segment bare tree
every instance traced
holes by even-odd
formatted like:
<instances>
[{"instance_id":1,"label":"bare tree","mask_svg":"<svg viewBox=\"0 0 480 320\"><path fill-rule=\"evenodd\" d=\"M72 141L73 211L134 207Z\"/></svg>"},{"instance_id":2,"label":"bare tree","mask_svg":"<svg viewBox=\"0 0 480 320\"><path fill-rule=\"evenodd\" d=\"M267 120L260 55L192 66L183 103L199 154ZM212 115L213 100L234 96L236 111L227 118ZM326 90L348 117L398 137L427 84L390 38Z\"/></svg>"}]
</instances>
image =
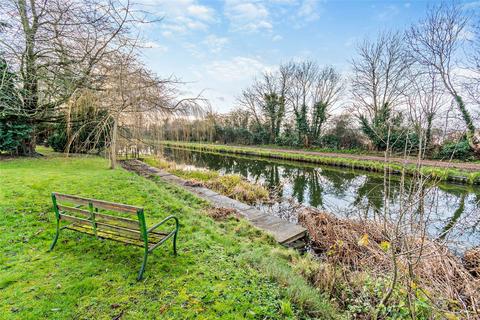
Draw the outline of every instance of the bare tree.
<instances>
[{"instance_id":1,"label":"bare tree","mask_svg":"<svg viewBox=\"0 0 480 320\"><path fill-rule=\"evenodd\" d=\"M433 129L434 121L439 118L442 108L448 105L448 101L446 101L444 91L442 87L441 80L437 74L431 70L418 66L413 66L408 76L410 87L405 96L405 100L408 106L409 118L416 127L418 136L424 136L423 140L424 144L422 148L424 152L428 152L431 146L433 135Z\"/></svg>"},{"instance_id":2,"label":"bare tree","mask_svg":"<svg viewBox=\"0 0 480 320\"><path fill-rule=\"evenodd\" d=\"M341 75L332 66L328 66L320 70L314 82L312 95L313 103L311 110L311 132L312 138L316 140L320 137L322 128L328 116L331 107L338 102L340 95L344 88Z\"/></svg>"},{"instance_id":3,"label":"bare tree","mask_svg":"<svg viewBox=\"0 0 480 320\"><path fill-rule=\"evenodd\" d=\"M409 82L406 76L408 72L410 61L406 54L404 46L403 35L399 33L382 33L375 41L365 40L357 48L358 57L352 60L353 75L351 82L352 94L356 108L371 119L375 117L384 105L389 105L392 109L402 102L403 94L407 89Z\"/></svg>"},{"instance_id":4,"label":"bare tree","mask_svg":"<svg viewBox=\"0 0 480 320\"><path fill-rule=\"evenodd\" d=\"M260 125L263 121L260 114L259 113L258 107L259 103L259 98L256 93L255 90L251 87L242 91L241 96L237 98L237 103L243 108L251 113L257 125Z\"/></svg>"},{"instance_id":5,"label":"bare tree","mask_svg":"<svg viewBox=\"0 0 480 320\"><path fill-rule=\"evenodd\" d=\"M274 143L278 136L287 111L287 93L290 87L289 85L292 77L292 72L285 67L281 68L275 72L265 72L260 79L255 80L254 84L250 87L242 91L242 95L238 100L240 106L251 112L255 120L257 126L266 125L269 136L269 142Z\"/></svg>"},{"instance_id":6,"label":"bare tree","mask_svg":"<svg viewBox=\"0 0 480 320\"><path fill-rule=\"evenodd\" d=\"M295 63L293 68L294 74L290 92L290 98L296 122L297 130L299 136L299 140L302 140L307 147L310 143L309 136L308 115L307 106L310 102L311 94L311 90L319 71L318 65L312 61L303 61L305 62Z\"/></svg>"},{"instance_id":7,"label":"bare tree","mask_svg":"<svg viewBox=\"0 0 480 320\"><path fill-rule=\"evenodd\" d=\"M94 96L92 103L98 111L97 116L93 120L95 124L86 140L98 142L100 137L107 135L107 145L109 149L110 167L115 169L120 138L124 140L127 145L133 145L138 155L139 143L155 145L154 141L144 141L145 133L150 126L160 122L162 118L177 115L188 115L195 116L201 109L201 103L205 100L200 96L189 98L182 98L177 86L181 83L173 78L161 79L144 67L138 60L133 50L127 53L116 52L97 66L98 72L104 76L100 90L89 90L88 93ZM76 137L82 128L81 126L76 132L72 133L72 137Z\"/></svg>"},{"instance_id":8,"label":"bare tree","mask_svg":"<svg viewBox=\"0 0 480 320\"><path fill-rule=\"evenodd\" d=\"M343 88L343 80L340 74L335 68L328 66L321 68L314 61L292 62L281 65L275 72L265 72L260 79L256 80L252 86L244 90L238 101L240 106L251 112L257 125L268 128L270 142L274 142L279 135L283 123L292 115L294 120L299 142L307 146L319 142L322 128L329 115L330 110L338 101Z\"/></svg>"},{"instance_id":9,"label":"bare tree","mask_svg":"<svg viewBox=\"0 0 480 320\"><path fill-rule=\"evenodd\" d=\"M319 143L322 128L326 120L333 105L338 102L340 94L343 89L343 82L339 72L329 65L321 69L314 61L306 61L298 63L292 63L284 68L293 71L293 76L290 82L290 88L287 93L288 99L292 108L299 140L307 147L312 143Z\"/></svg>"},{"instance_id":10,"label":"bare tree","mask_svg":"<svg viewBox=\"0 0 480 320\"><path fill-rule=\"evenodd\" d=\"M353 75L351 82L351 91L353 99L353 107L357 110L357 115L360 120L363 132L367 135L377 149L387 149L396 142L391 141L393 130L401 124L399 109L403 102L404 95L410 85L407 76L411 62L405 50L402 33L381 33L375 41L365 40L358 47L358 58L352 59Z\"/></svg>"},{"instance_id":11,"label":"bare tree","mask_svg":"<svg viewBox=\"0 0 480 320\"><path fill-rule=\"evenodd\" d=\"M98 63L107 56L129 45L128 30L134 19L128 0L125 4L116 0L106 2L95 0L57 0L45 1L7 0L0 5L0 9L4 14L6 27L1 29L0 49L21 77L23 111L33 124L44 122L54 122L64 116L56 112L78 89L93 87L98 79L92 79L92 72ZM28 153L34 152L35 141L32 136Z\"/></svg>"},{"instance_id":12,"label":"bare tree","mask_svg":"<svg viewBox=\"0 0 480 320\"><path fill-rule=\"evenodd\" d=\"M453 98L466 126L467 141L476 154L480 154L480 138L476 132L476 128L469 110L466 105L461 93L461 86L455 78L455 70L458 66L455 61L456 56L457 56L468 21L468 17L465 15L460 6L453 4L442 3L431 8L426 17L417 24L411 27L407 37L410 49L416 60L424 66L428 66L438 74L446 90Z\"/></svg>"}]
</instances>

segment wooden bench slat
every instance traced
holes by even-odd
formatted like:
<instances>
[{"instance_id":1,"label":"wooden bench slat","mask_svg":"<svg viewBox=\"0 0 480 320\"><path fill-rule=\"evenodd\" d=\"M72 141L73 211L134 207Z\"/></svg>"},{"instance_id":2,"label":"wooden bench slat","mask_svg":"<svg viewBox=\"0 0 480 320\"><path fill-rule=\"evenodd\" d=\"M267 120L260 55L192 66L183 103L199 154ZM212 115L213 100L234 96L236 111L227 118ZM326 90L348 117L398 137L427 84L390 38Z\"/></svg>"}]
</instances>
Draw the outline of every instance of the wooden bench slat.
<instances>
[{"instance_id":1,"label":"wooden bench slat","mask_svg":"<svg viewBox=\"0 0 480 320\"><path fill-rule=\"evenodd\" d=\"M76 223L87 225L92 225L92 221L90 220L85 219L77 217L64 214L60 214L60 220L64 220Z\"/></svg>"},{"instance_id":2,"label":"wooden bench slat","mask_svg":"<svg viewBox=\"0 0 480 320\"><path fill-rule=\"evenodd\" d=\"M59 193L54 193L57 200L62 201L67 201L72 202L76 204L89 205L87 204L92 203L94 207L101 208L106 210L110 210L128 213L132 213L136 214L138 210L142 210L143 208L129 205L110 202L101 200L97 200L88 198L84 198L72 195L63 194Z\"/></svg>"},{"instance_id":3,"label":"wooden bench slat","mask_svg":"<svg viewBox=\"0 0 480 320\"><path fill-rule=\"evenodd\" d=\"M90 216L90 211L78 208L68 206L57 204L58 209L62 211L69 211L81 214L82 215L89 218Z\"/></svg>"},{"instance_id":4,"label":"wooden bench slat","mask_svg":"<svg viewBox=\"0 0 480 320\"><path fill-rule=\"evenodd\" d=\"M140 247L144 247L144 242L140 240L130 239L132 238L122 237L122 236L115 233L105 231L101 230L97 230L97 236L101 238L106 239L112 240L120 242L134 245ZM93 228L89 228L84 226L74 225L70 225L65 228L72 230L91 235L95 235L94 234Z\"/></svg>"},{"instance_id":5,"label":"wooden bench slat","mask_svg":"<svg viewBox=\"0 0 480 320\"><path fill-rule=\"evenodd\" d=\"M117 237L126 240L122 242L129 241L137 243L141 243L142 248L145 245L139 234L127 234L119 233L115 230L111 230L105 229L101 227L97 227L97 236L104 235L109 235L109 239L115 237ZM94 235L93 227L90 225L83 225L71 224L64 228L78 231L82 230L81 232L92 235ZM148 240L149 244L153 245L160 241L165 235L154 235L156 236L149 235Z\"/></svg>"},{"instance_id":6,"label":"wooden bench slat","mask_svg":"<svg viewBox=\"0 0 480 320\"><path fill-rule=\"evenodd\" d=\"M108 229L122 230L132 234L138 235L141 234L139 225L138 221L131 219L104 214L95 212L95 222L99 225L104 226ZM78 208L62 205L57 205L60 211L70 211L78 213L90 219L90 212L86 210ZM164 236L168 234L167 232L157 231L153 231L149 233L150 237L155 236ZM68 217L63 219L74 222L76 221L71 219L82 219L73 216L67 215L62 213L61 216ZM107 222L121 222L126 224L124 225L120 225L110 224ZM92 224L92 221L89 219L83 219L86 221L85 224Z\"/></svg>"},{"instance_id":7,"label":"wooden bench slat","mask_svg":"<svg viewBox=\"0 0 480 320\"><path fill-rule=\"evenodd\" d=\"M139 239L142 239L141 234L142 233L138 230L130 229L117 226L100 222L97 222L97 230L106 229L113 231L115 231L121 234L129 234L135 236ZM168 234L169 233L161 232L150 232L147 237L150 242L150 239L156 240L159 239Z\"/></svg>"},{"instance_id":8,"label":"wooden bench slat","mask_svg":"<svg viewBox=\"0 0 480 320\"><path fill-rule=\"evenodd\" d=\"M119 222L120 227L122 223L124 227L130 227L128 228L140 230L140 226L138 220L134 220L126 218L109 215L97 212L95 212L95 217L96 221L101 222L110 222L114 223Z\"/></svg>"},{"instance_id":9,"label":"wooden bench slat","mask_svg":"<svg viewBox=\"0 0 480 320\"><path fill-rule=\"evenodd\" d=\"M98 222L119 222L130 228L140 230L139 222L136 220L105 214L99 212L95 212L95 220ZM69 211L78 213L86 217L90 217L90 211L79 208L72 207L59 204L57 204L59 210L64 211Z\"/></svg>"},{"instance_id":10,"label":"wooden bench slat","mask_svg":"<svg viewBox=\"0 0 480 320\"><path fill-rule=\"evenodd\" d=\"M134 230L117 226L111 225L104 223L96 221L97 227L97 231L104 230L106 229L118 233L119 235L127 237L129 234L131 238L143 241L140 230ZM84 225L92 227L93 223L92 220L89 220L73 216L68 215L61 213L60 216L60 220L64 220L78 224Z\"/></svg>"},{"instance_id":11,"label":"wooden bench slat","mask_svg":"<svg viewBox=\"0 0 480 320\"><path fill-rule=\"evenodd\" d=\"M130 229L101 222L97 222L97 229L106 229L120 233L128 234L136 236L136 238L141 239L142 239L141 234L142 233L138 230Z\"/></svg>"}]
</instances>

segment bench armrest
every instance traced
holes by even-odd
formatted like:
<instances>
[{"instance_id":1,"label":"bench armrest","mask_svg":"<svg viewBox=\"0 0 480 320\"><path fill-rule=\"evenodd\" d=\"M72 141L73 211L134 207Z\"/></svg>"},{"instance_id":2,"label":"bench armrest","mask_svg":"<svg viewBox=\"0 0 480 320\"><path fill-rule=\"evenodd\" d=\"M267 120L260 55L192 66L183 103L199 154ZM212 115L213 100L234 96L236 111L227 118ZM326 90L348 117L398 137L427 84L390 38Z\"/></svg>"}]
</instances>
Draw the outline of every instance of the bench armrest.
<instances>
[{"instance_id":1,"label":"bench armrest","mask_svg":"<svg viewBox=\"0 0 480 320\"><path fill-rule=\"evenodd\" d=\"M157 228L166 222L172 219L176 220L175 221L175 230L178 231L179 225L179 223L178 218L172 215L169 216L153 226L148 229L147 228L147 233L149 233Z\"/></svg>"}]
</instances>

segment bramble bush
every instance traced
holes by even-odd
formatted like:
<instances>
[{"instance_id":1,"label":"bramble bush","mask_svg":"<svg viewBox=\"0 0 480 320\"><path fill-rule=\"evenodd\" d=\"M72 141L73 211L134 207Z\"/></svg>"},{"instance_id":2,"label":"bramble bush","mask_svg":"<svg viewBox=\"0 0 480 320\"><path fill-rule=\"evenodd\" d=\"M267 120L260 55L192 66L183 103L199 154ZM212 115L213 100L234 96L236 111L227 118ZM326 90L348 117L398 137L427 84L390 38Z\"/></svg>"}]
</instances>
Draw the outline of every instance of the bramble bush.
<instances>
[{"instance_id":1,"label":"bramble bush","mask_svg":"<svg viewBox=\"0 0 480 320\"><path fill-rule=\"evenodd\" d=\"M465 137L459 141L455 142L447 142L442 145L436 154L434 154L434 158L438 159L442 159L446 160L451 159L463 160L464 161L475 160L475 155L473 151Z\"/></svg>"}]
</instances>

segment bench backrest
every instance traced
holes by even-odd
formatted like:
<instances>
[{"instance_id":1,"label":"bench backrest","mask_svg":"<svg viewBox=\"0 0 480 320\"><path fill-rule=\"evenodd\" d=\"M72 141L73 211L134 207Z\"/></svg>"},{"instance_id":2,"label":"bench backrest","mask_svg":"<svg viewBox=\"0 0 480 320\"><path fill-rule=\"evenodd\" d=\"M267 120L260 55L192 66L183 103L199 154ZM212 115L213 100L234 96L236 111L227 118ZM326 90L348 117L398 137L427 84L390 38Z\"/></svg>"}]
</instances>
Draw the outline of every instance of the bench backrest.
<instances>
[{"instance_id":1,"label":"bench backrest","mask_svg":"<svg viewBox=\"0 0 480 320\"><path fill-rule=\"evenodd\" d=\"M58 193L54 192L52 195L56 198L57 201L64 201L73 203L79 205L88 205L92 204L94 208L98 208L120 212L136 214L140 211L143 211L143 208L135 206L104 201L100 200L85 198L77 196Z\"/></svg>"},{"instance_id":2,"label":"bench backrest","mask_svg":"<svg viewBox=\"0 0 480 320\"><path fill-rule=\"evenodd\" d=\"M132 234L137 236L142 239L146 237L146 225L143 208L129 205L110 202L54 192L52 195L52 200L57 219L61 220L65 220L76 224L92 226L95 230L99 227L113 231L122 234ZM133 219L116 216L98 211L100 209L137 215L137 219ZM70 206L60 203L73 203L75 206ZM87 208L80 208L84 206Z\"/></svg>"}]
</instances>

